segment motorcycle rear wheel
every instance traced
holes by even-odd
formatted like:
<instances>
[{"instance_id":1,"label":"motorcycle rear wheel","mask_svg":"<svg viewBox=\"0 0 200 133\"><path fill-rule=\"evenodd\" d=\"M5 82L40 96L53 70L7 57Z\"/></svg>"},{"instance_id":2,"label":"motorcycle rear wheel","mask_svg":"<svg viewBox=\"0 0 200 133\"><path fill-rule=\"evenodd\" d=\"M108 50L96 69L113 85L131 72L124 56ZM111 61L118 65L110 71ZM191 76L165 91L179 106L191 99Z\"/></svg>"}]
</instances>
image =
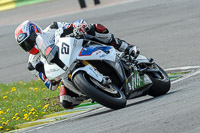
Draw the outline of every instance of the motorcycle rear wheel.
<instances>
[{"instance_id":1,"label":"motorcycle rear wheel","mask_svg":"<svg viewBox=\"0 0 200 133\"><path fill-rule=\"evenodd\" d=\"M148 94L149 95L155 97L160 96L165 94L169 91L171 86L170 79L166 72L160 67L156 64L155 64L156 66L159 70L159 72L153 73L147 73L151 80L152 80L153 84L150 88Z\"/></svg>"},{"instance_id":2,"label":"motorcycle rear wheel","mask_svg":"<svg viewBox=\"0 0 200 133\"><path fill-rule=\"evenodd\" d=\"M94 82L92 82L91 78L87 73L83 72L79 72L74 76L73 81L76 86L81 91L89 97L93 99L95 101L109 108L113 109L117 109L124 108L126 105L126 101L127 101L125 96L124 93L115 86L113 85L114 88L117 92L117 94L107 93L109 92L104 91L94 84Z\"/></svg>"}]
</instances>

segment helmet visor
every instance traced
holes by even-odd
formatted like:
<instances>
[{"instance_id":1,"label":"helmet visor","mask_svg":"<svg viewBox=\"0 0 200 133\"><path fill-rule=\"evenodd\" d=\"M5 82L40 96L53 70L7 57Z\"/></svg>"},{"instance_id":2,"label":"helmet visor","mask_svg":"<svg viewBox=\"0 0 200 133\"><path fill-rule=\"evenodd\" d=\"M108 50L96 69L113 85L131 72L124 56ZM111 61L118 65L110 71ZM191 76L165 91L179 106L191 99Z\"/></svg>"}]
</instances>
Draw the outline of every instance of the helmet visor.
<instances>
[{"instance_id":1,"label":"helmet visor","mask_svg":"<svg viewBox=\"0 0 200 133\"><path fill-rule=\"evenodd\" d=\"M29 39L27 39L24 41L20 44L19 44L21 48L25 50L27 52L31 50L35 45L35 43Z\"/></svg>"},{"instance_id":2,"label":"helmet visor","mask_svg":"<svg viewBox=\"0 0 200 133\"><path fill-rule=\"evenodd\" d=\"M35 40L37 36L38 35L34 32L32 32L30 36L21 43L19 44L21 47L22 48L27 52L28 52L34 47L36 43L35 44Z\"/></svg>"}]
</instances>

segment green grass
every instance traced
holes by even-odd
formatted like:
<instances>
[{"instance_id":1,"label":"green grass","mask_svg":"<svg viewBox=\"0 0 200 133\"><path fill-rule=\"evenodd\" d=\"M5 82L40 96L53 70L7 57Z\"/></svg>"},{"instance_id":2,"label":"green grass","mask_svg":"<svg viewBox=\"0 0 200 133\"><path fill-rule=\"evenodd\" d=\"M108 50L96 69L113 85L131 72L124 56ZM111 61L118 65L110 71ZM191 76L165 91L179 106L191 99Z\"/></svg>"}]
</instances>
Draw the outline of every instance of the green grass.
<instances>
[{"instance_id":1,"label":"green grass","mask_svg":"<svg viewBox=\"0 0 200 133\"><path fill-rule=\"evenodd\" d=\"M15 125L43 118L44 116L45 115L64 110L64 109L59 103L59 89L55 91L51 91L45 88L43 82L38 80L39 81L35 81L25 82L21 81L16 83L6 84L0 84L0 132L3 132L12 130L16 129Z\"/></svg>"}]
</instances>

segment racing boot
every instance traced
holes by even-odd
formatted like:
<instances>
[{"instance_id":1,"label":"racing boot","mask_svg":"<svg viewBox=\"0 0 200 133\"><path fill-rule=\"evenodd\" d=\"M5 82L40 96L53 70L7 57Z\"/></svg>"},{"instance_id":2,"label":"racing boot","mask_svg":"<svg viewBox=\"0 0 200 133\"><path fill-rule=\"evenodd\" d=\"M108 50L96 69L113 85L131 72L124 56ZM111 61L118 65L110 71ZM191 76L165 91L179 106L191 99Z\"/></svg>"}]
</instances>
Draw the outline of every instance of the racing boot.
<instances>
[{"instance_id":1,"label":"racing boot","mask_svg":"<svg viewBox=\"0 0 200 133\"><path fill-rule=\"evenodd\" d=\"M87 99L87 98L83 96L79 96L79 95L73 92L67 88L63 85L61 85L60 90L60 102L63 107L67 109L72 109L76 106L80 104L82 102Z\"/></svg>"}]
</instances>

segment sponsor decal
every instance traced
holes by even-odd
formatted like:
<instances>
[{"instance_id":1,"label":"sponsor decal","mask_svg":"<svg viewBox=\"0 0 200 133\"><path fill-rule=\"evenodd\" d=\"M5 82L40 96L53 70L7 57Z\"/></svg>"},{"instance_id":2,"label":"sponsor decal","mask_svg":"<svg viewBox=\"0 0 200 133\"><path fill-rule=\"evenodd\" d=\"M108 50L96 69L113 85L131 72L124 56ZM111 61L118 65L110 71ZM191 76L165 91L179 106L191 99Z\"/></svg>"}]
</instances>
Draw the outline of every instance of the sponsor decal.
<instances>
[{"instance_id":1,"label":"sponsor decal","mask_svg":"<svg viewBox=\"0 0 200 133\"><path fill-rule=\"evenodd\" d=\"M49 73L59 71L59 69L50 69L50 70L46 72Z\"/></svg>"},{"instance_id":2,"label":"sponsor decal","mask_svg":"<svg viewBox=\"0 0 200 133\"><path fill-rule=\"evenodd\" d=\"M104 54L98 57L102 58L106 56L105 54Z\"/></svg>"},{"instance_id":3,"label":"sponsor decal","mask_svg":"<svg viewBox=\"0 0 200 133\"><path fill-rule=\"evenodd\" d=\"M134 88L136 88L140 87L140 84L141 80L138 72L136 70L135 72L135 77L134 84Z\"/></svg>"},{"instance_id":4,"label":"sponsor decal","mask_svg":"<svg viewBox=\"0 0 200 133\"><path fill-rule=\"evenodd\" d=\"M130 90L134 90L134 78L132 76L131 79L128 84L128 86Z\"/></svg>"},{"instance_id":5,"label":"sponsor decal","mask_svg":"<svg viewBox=\"0 0 200 133\"><path fill-rule=\"evenodd\" d=\"M91 68L89 68L96 76L97 78L99 76L94 69L94 68L89 67Z\"/></svg>"},{"instance_id":6,"label":"sponsor decal","mask_svg":"<svg viewBox=\"0 0 200 133\"><path fill-rule=\"evenodd\" d=\"M144 77L145 76L140 76L138 71L135 71L133 76L132 74L130 77L129 77L127 82L129 83L127 84L130 90L134 90L142 87L145 86Z\"/></svg>"},{"instance_id":7,"label":"sponsor decal","mask_svg":"<svg viewBox=\"0 0 200 133\"><path fill-rule=\"evenodd\" d=\"M25 39L27 35L24 33L20 33L22 34L19 34L17 39L18 41L19 42L20 42Z\"/></svg>"},{"instance_id":8,"label":"sponsor decal","mask_svg":"<svg viewBox=\"0 0 200 133\"><path fill-rule=\"evenodd\" d=\"M101 51L97 51L99 52L96 52L96 55L100 53L101 53Z\"/></svg>"},{"instance_id":9,"label":"sponsor decal","mask_svg":"<svg viewBox=\"0 0 200 133\"><path fill-rule=\"evenodd\" d=\"M149 80L147 76L146 79L144 75L140 76L138 71L135 71L134 85L134 88L140 88L146 85L147 84L151 83L151 82L150 78Z\"/></svg>"}]
</instances>

